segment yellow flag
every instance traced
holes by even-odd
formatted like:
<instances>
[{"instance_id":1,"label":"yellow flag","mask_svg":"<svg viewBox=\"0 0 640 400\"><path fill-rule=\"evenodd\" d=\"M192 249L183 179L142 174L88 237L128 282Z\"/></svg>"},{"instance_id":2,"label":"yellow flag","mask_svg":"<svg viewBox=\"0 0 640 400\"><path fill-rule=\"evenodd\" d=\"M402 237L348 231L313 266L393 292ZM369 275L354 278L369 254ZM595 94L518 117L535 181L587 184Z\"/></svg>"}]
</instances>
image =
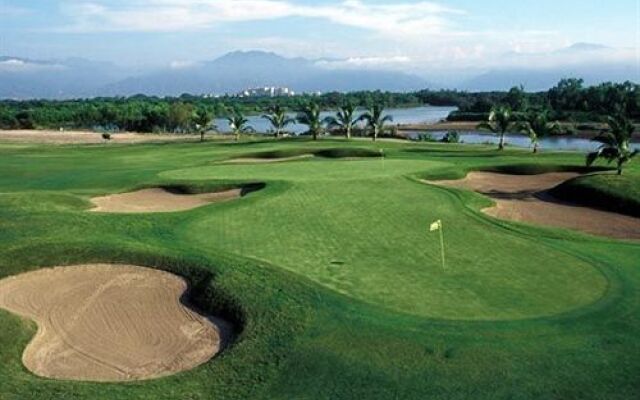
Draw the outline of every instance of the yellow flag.
<instances>
[{"instance_id":1,"label":"yellow flag","mask_svg":"<svg viewBox=\"0 0 640 400\"><path fill-rule=\"evenodd\" d=\"M430 232L432 232L440 230L442 227L442 221L440 220L438 220L434 222L430 225Z\"/></svg>"}]
</instances>

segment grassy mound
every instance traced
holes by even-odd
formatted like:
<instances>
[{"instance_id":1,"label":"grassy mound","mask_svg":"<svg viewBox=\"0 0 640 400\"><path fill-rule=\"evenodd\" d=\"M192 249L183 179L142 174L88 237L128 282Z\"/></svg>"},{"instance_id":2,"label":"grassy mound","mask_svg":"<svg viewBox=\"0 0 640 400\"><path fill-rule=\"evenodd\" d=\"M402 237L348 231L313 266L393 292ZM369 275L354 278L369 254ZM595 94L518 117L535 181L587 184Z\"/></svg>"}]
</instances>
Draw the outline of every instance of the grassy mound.
<instances>
[{"instance_id":1,"label":"grassy mound","mask_svg":"<svg viewBox=\"0 0 640 400\"><path fill-rule=\"evenodd\" d=\"M335 148L313 149L306 149L302 148L294 149L282 149L255 153L244 156L247 158L253 158L271 160L295 157L305 155L312 155L318 157L334 159L347 158L357 158L378 157L382 156L380 152L369 148L357 147L337 147Z\"/></svg>"},{"instance_id":2,"label":"grassy mound","mask_svg":"<svg viewBox=\"0 0 640 400\"><path fill-rule=\"evenodd\" d=\"M640 180L639 176L625 175L620 176L612 174L600 174L596 175L586 176L576 178L562 184L551 190L551 194L561 199L605 210L617 212L637 217L640 217Z\"/></svg>"}]
</instances>

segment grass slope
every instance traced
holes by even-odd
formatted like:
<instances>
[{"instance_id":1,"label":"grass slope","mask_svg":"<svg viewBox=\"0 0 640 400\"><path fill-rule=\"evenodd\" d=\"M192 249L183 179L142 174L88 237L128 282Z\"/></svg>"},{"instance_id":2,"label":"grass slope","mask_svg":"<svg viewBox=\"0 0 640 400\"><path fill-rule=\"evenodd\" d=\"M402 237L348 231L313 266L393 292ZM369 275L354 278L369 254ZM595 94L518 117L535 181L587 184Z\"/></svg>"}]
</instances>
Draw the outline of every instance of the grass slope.
<instances>
[{"instance_id":1,"label":"grass slope","mask_svg":"<svg viewBox=\"0 0 640 400\"><path fill-rule=\"evenodd\" d=\"M19 361L24 347L35 331L33 324L0 310L0 399L70 399L93 398L126 399L237 399L434 398L463 399L530 398L623 399L638 398L640 311L640 245L612 241L564 231L525 226L493 220L477 211L489 201L479 195L424 185L414 178L460 177L470 170L537 164L552 170L558 166L582 165L582 156L564 153L533 156L516 150L499 153L484 147L353 142L268 141L263 143L50 147L0 146L0 277L43 266L89 262L124 262L167 269L185 276L194 284L194 300L204 309L224 315L242 328L234 346L200 368L171 377L141 383L100 385L43 380L28 373ZM88 197L153 185L177 185L185 191L264 181L266 187L239 200L180 213L133 215L87 214ZM373 154L384 146L386 159L352 160L317 159L265 165L223 165L216 161L264 152L309 153L338 146L369 149ZM444 272L439 265L437 240L426 233L427 224L438 217L445 221L450 270ZM629 176L636 177L640 169L631 163Z\"/></svg>"}]
</instances>

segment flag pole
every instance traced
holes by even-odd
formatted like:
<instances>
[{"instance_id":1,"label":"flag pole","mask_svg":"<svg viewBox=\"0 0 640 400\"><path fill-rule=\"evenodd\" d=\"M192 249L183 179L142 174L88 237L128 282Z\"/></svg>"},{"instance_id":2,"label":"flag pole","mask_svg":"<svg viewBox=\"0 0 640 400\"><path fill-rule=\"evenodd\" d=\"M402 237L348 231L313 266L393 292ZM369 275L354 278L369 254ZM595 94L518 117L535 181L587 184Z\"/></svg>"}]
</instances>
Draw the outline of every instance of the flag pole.
<instances>
[{"instance_id":1,"label":"flag pole","mask_svg":"<svg viewBox=\"0 0 640 400\"><path fill-rule=\"evenodd\" d=\"M441 222L439 231L440 231L441 252L442 266L444 271L446 271L445 260L444 238L443 231L443 225Z\"/></svg>"}]
</instances>

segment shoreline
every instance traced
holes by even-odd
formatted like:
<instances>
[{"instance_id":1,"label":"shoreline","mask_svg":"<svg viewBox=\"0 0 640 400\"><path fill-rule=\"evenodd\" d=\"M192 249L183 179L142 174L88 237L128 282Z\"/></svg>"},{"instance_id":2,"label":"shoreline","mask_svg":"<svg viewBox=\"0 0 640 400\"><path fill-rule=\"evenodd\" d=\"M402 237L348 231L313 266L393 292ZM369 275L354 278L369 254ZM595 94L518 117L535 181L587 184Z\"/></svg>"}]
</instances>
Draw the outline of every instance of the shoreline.
<instances>
[{"instance_id":1,"label":"shoreline","mask_svg":"<svg viewBox=\"0 0 640 400\"><path fill-rule=\"evenodd\" d=\"M401 124L397 125L398 133L431 132L454 131L467 132L478 132L477 126L480 122L458 121L453 122L447 121L443 121L435 123L409 124ZM601 132L598 130L577 130L575 134L555 135L551 137L566 138L570 138L591 139L597 136ZM604 129L606 125L598 123L586 123L583 125L591 125L596 126L600 129ZM634 141L640 141L640 128L633 135ZM571 127L574 123L560 123L564 127ZM486 133L490 135L492 133L488 132Z\"/></svg>"}]
</instances>

